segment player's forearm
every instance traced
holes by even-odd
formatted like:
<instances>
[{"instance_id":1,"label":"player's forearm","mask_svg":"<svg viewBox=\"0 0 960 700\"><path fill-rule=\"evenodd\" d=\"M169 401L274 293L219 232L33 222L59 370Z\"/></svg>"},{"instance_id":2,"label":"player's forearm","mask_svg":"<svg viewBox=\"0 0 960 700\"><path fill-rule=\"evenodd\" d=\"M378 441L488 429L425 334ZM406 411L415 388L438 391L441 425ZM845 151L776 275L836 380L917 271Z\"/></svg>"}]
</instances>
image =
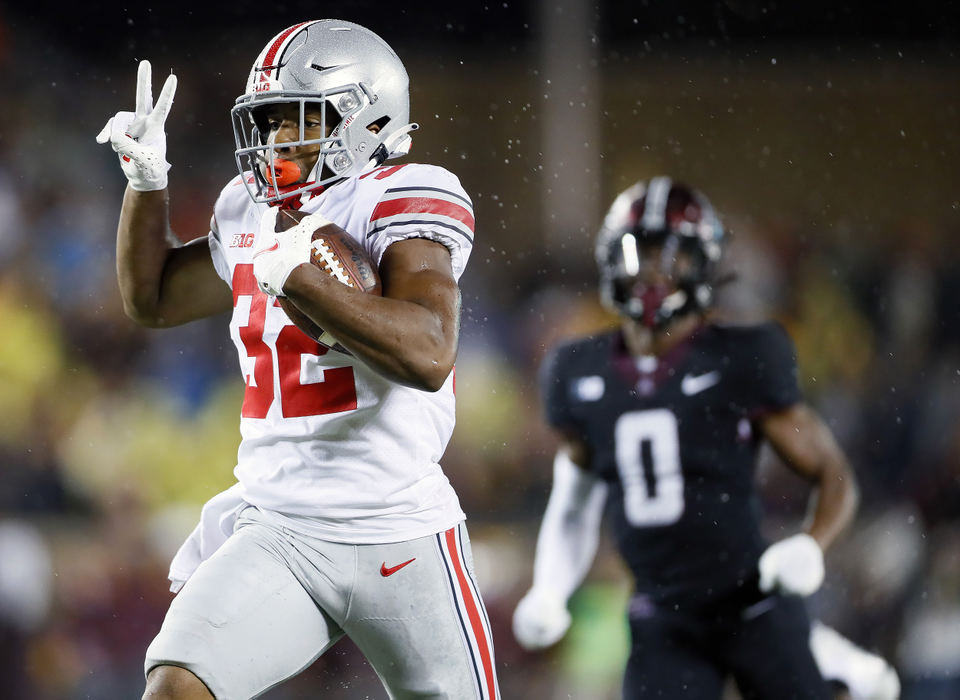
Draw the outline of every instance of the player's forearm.
<instances>
[{"instance_id":1,"label":"player's forearm","mask_svg":"<svg viewBox=\"0 0 960 700\"><path fill-rule=\"evenodd\" d=\"M817 488L812 518L807 531L824 550L853 519L858 501L858 492L855 477L843 452L829 428L814 410L801 403L781 412L769 415L762 420L761 429L775 450L789 467L808 480Z\"/></svg>"},{"instance_id":2,"label":"player's forearm","mask_svg":"<svg viewBox=\"0 0 960 700\"><path fill-rule=\"evenodd\" d=\"M825 550L850 523L853 519L859 502L859 493L851 470L840 457L834 457L834 461L820 472L813 517L807 532L817 541L821 548Z\"/></svg>"},{"instance_id":3,"label":"player's forearm","mask_svg":"<svg viewBox=\"0 0 960 700\"><path fill-rule=\"evenodd\" d=\"M565 453L560 451L554 461L554 479L551 493L538 537L534 566L533 588L551 589L566 601L579 586L589 571L597 551L603 506L606 496L606 486L573 464Z\"/></svg>"},{"instance_id":4,"label":"player's forearm","mask_svg":"<svg viewBox=\"0 0 960 700\"><path fill-rule=\"evenodd\" d=\"M333 335L356 356L388 379L426 391L436 391L441 387L452 370L456 355L459 309L447 309L442 313L416 302L366 294L350 288L310 265L301 265L290 274L284 286L284 295L317 324Z\"/></svg>"},{"instance_id":5,"label":"player's forearm","mask_svg":"<svg viewBox=\"0 0 960 700\"><path fill-rule=\"evenodd\" d=\"M170 245L167 189L141 193L128 186L125 192L117 232L117 274L124 309L128 316L142 324L152 326L157 324L160 313L160 295L164 269Z\"/></svg>"}]
</instances>

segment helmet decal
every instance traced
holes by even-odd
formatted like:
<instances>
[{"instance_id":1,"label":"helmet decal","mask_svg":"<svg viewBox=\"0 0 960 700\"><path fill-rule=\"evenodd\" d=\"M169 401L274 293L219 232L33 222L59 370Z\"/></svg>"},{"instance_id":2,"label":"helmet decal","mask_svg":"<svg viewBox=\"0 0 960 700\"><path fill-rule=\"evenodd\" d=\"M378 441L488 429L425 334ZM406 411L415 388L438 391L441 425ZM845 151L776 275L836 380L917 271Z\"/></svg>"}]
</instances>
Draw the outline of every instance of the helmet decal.
<instances>
[{"instance_id":1,"label":"helmet decal","mask_svg":"<svg viewBox=\"0 0 960 700\"><path fill-rule=\"evenodd\" d=\"M251 72L250 81L253 85L248 84L248 91L252 89L257 92L262 92L281 88L279 81L279 73L282 66L282 60L278 60L278 54L282 56L282 52L291 42L291 38L297 31L305 26L315 23L315 22L304 22L291 26L280 33L269 42L255 64ZM259 74L259 78L255 78L255 74Z\"/></svg>"}]
</instances>

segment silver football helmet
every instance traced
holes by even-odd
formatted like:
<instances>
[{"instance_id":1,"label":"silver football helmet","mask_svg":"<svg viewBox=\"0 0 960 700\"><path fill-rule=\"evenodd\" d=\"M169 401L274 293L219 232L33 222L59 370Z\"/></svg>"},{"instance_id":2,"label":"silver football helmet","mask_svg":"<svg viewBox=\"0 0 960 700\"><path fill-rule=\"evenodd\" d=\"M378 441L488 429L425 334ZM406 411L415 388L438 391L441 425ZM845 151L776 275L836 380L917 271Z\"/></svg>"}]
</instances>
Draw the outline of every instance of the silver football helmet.
<instances>
[{"instance_id":1,"label":"silver football helmet","mask_svg":"<svg viewBox=\"0 0 960 700\"><path fill-rule=\"evenodd\" d=\"M236 162L251 197L258 202L274 202L303 194L381 165L387 159L407 154L411 141L409 133L419 127L409 122L409 81L405 68L395 52L376 34L357 24L341 20L325 19L305 22L286 28L267 43L251 68L244 94L238 98L231 112L236 143ZM317 145L321 154L305 182L285 187L277 175L282 173L283 158L277 156L277 148ZM274 144L269 137L263 109L282 103L299 104L299 140ZM330 123L332 130L327 138L304 139L304 113L310 109L323 108L323 134ZM368 129L372 124L380 128L376 133Z\"/></svg>"}]
</instances>

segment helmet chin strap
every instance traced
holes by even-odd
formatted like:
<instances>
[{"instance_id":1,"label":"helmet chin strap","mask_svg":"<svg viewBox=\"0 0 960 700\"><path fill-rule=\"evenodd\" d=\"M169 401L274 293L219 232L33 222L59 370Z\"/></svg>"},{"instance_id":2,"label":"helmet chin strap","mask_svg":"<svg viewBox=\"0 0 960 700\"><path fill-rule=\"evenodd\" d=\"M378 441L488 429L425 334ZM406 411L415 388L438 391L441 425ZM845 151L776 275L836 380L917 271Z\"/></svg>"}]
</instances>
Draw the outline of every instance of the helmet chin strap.
<instances>
[{"instance_id":1,"label":"helmet chin strap","mask_svg":"<svg viewBox=\"0 0 960 700\"><path fill-rule=\"evenodd\" d=\"M319 181L321 173L321 169L324 161L324 156L322 150L318 155L317 159L306 179L308 181Z\"/></svg>"},{"instance_id":2,"label":"helmet chin strap","mask_svg":"<svg viewBox=\"0 0 960 700\"><path fill-rule=\"evenodd\" d=\"M362 175L380 166L389 158L402 156L408 153L412 144L412 139L408 134L420 128L418 123L410 123L398 129L394 132L374 150L369 159L356 175ZM320 179L321 172L325 159L322 151L306 179L315 181Z\"/></svg>"},{"instance_id":3,"label":"helmet chin strap","mask_svg":"<svg viewBox=\"0 0 960 700\"><path fill-rule=\"evenodd\" d=\"M412 138L407 134L420 128L418 123L410 123L397 130L387 139L379 144L361 171L362 174L382 165L388 158L404 156L408 153L412 144Z\"/></svg>"},{"instance_id":4,"label":"helmet chin strap","mask_svg":"<svg viewBox=\"0 0 960 700\"><path fill-rule=\"evenodd\" d=\"M660 305L660 311L669 318L673 318L677 312L681 310L687 304L689 297L686 291L682 289L678 289L664 298Z\"/></svg>"},{"instance_id":5,"label":"helmet chin strap","mask_svg":"<svg viewBox=\"0 0 960 700\"><path fill-rule=\"evenodd\" d=\"M399 128L391 134L389 138L384 141L383 145L387 153L387 158L398 157L408 154L412 144L412 139L408 134L420 128L418 123L410 123Z\"/></svg>"},{"instance_id":6,"label":"helmet chin strap","mask_svg":"<svg viewBox=\"0 0 960 700\"><path fill-rule=\"evenodd\" d=\"M651 330L659 329L681 314L688 305L689 297L688 292L682 289L677 289L672 292L662 285L654 285L643 290L639 297L632 297L629 301L626 309L627 315Z\"/></svg>"}]
</instances>

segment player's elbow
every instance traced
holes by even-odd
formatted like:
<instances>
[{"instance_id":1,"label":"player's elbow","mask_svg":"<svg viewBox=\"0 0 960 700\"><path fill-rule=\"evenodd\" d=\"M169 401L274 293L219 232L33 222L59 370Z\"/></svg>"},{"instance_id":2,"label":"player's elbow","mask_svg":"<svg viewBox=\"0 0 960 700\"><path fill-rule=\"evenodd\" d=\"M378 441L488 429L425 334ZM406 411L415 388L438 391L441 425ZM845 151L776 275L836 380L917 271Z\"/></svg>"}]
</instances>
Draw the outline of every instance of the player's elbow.
<instances>
[{"instance_id":1,"label":"player's elbow","mask_svg":"<svg viewBox=\"0 0 960 700\"><path fill-rule=\"evenodd\" d=\"M859 487L851 469L847 469L843 479L845 486L845 499L847 504L847 508L850 513L852 518L859 508L861 498Z\"/></svg>"},{"instance_id":2,"label":"player's elbow","mask_svg":"<svg viewBox=\"0 0 960 700\"><path fill-rule=\"evenodd\" d=\"M408 374L418 389L430 392L436 392L444 386L453 369L456 357L457 345L457 334L449 332L439 321L436 326L420 336L419 349L413 350L413 344L409 345L411 350L407 355L405 364Z\"/></svg>"},{"instance_id":3,"label":"player's elbow","mask_svg":"<svg viewBox=\"0 0 960 700\"><path fill-rule=\"evenodd\" d=\"M434 393L438 391L445 385L445 377L441 380L437 380L433 378L426 379L417 383L415 387L422 391Z\"/></svg>"},{"instance_id":4,"label":"player's elbow","mask_svg":"<svg viewBox=\"0 0 960 700\"><path fill-rule=\"evenodd\" d=\"M457 349L457 333L444 326L440 319L431 319L431 323L411 324L400 328L386 334L373 356L380 360L377 365L384 376L403 385L427 392L438 392L446 383L453 370Z\"/></svg>"},{"instance_id":5,"label":"player's elbow","mask_svg":"<svg viewBox=\"0 0 960 700\"><path fill-rule=\"evenodd\" d=\"M411 385L420 390L430 392L437 392L444 386L453 369L453 358L449 359L430 359L419 366L411 369Z\"/></svg>"},{"instance_id":6,"label":"player's elbow","mask_svg":"<svg viewBox=\"0 0 960 700\"><path fill-rule=\"evenodd\" d=\"M822 471L822 478L830 480L837 484L846 492L848 499L859 500L859 489L855 473L846 459L838 456L828 461L828 466Z\"/></svg>"},{"instance_id":7,"label":"player's elbow","mask_svg":"<svg viewBox=\"0 0 960 700\"><path fill-rule=\"evenodd\" d=\"M420 390L430 392L437 392L445 385L453 369L456 356L456 346L451 343L429 343L428 347L419 352L410 353L403 364L406 383Z\"/></svg>"},{"instance_id":8,"label":"player's elbow","mask_svg":"<svg viewBox=\"0 0 960 700\"><path fill-rule=\"evenodd\" d=\"M838 457L827 461L820 473L820 489L829 489L835 493L845 512L849 513L851 518L856 513L860 502L860 491L854 471L845 459Z\"/></svg>"},{"instance_id":9,"label":"player's elbow","mask_svg":"<svg viewBox=\"0 0 960 700\"><path fill-rule=\"evenodd\" d=\"M147 309L125 298L123 301L123 309L126 316L139 325L150 328L158 327L156 317Z\"/></svg>"},{"instance_id":10,"label":"player's elbow","mask_svg":"<svg viewBox=\"0 0 960 700\"><path fill-rule=\"evenodd\" d=\"M154 306L139 304L127 299L123 299L123 308L126 316L139 325L148 328L167 328L173 325L167 317L159 312Z\"/></svg>"}]
</instances>

